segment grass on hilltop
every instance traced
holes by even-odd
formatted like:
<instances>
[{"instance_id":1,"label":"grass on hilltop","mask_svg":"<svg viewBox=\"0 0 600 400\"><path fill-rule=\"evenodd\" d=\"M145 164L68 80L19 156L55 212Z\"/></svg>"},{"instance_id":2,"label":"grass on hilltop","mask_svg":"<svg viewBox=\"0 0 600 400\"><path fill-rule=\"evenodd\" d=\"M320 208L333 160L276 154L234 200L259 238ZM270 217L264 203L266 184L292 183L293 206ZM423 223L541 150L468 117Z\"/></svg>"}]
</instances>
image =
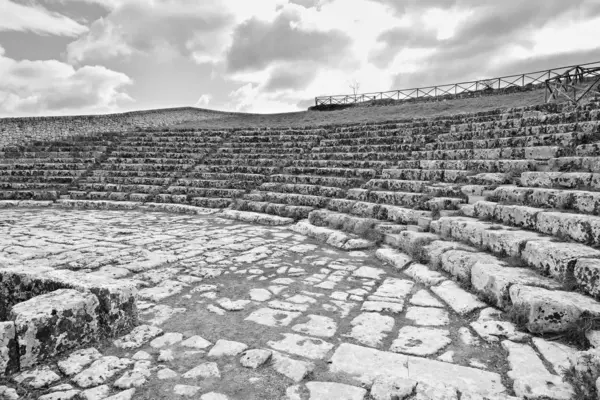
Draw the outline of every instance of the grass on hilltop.
<instances>
[{"instance_id":1,"label":"grass on hilltop","mask_svg":"<svg viewBox=\"0 0 600 400\"><path fill-rule=\"evenodd\" d=\"M364 107L354 107L342 110L332 111L308 111L272 114L256 114L240 113L224 114L214 119L187 122L172 126L177 128L198 129L216 129L266 127L295 127L329 125L333 124L379 122L412 118L424 118L466 113L487 111L500 108L508 108L529 106L544 103L544 90L535 90L502 95L495 95L473 98L423 102L402 103L397 105Z\"/></svg>"}]
</instances>

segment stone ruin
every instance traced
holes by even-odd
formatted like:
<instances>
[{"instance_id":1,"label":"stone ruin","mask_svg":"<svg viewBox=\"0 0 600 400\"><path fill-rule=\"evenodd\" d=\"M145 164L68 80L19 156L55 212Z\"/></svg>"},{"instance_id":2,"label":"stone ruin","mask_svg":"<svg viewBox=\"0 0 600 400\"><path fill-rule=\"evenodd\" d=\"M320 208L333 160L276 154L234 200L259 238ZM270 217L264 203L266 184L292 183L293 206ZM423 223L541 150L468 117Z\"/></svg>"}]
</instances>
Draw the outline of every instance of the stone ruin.
<instances>
[{"instance_id":1,"label":"stone ruin","mask_svg":"<svg viewBox=\"0 0 600 400\"><path fill-rule=\"evenodd\" d=\"M192 130L156 129L93 133L84 120L74 121L86 134L62 134L60 125L36 119L36 127L51 126L50 134L16 126L14 120L0 120L4 141L0 158L0 399L37 398L45 400L68 399L192 398L211 399L390 399L424 400L597 399L600 367L600 254L600 98L576 108L553 104L393 122L279 129Z\"/></svg>"}]
</instances>

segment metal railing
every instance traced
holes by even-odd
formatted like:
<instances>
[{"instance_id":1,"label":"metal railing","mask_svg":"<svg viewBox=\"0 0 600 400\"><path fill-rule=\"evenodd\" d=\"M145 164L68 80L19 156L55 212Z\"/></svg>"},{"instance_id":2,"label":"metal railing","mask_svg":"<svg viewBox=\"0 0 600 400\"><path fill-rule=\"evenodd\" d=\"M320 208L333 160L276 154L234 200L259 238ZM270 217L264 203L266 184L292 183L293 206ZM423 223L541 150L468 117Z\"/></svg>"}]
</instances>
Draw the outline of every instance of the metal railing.
<instances>
[{"instance_id":1,"label":"metal railing","mask_svg":"<svg viewBox=\"0 0 600 400\"><path fill-rule=\"evenodd\" d=\"M341 105L389 99L399 101L423 98L450 97L466 93L473 93L478 92L482 93L513 88L521 88L539 85L540 89L545 85L547 80L558 77L575 68L593 69L600 68L600 61L527 73L473 81L416 88L379 92L315 97L315 105Z\"/></svg>"},{"instance_id":2,"label":"metal railing","mask_svg":"<svg viewBox=\"0 0 600 400\"><path fill-rule=\"evenodd\" d=\"M576 105L587 95L600 95L600 66L593 66L589 67L583 66L575 66L560 75L546 80L546 102L566 100Z\"/></svg>"}]
</instances>

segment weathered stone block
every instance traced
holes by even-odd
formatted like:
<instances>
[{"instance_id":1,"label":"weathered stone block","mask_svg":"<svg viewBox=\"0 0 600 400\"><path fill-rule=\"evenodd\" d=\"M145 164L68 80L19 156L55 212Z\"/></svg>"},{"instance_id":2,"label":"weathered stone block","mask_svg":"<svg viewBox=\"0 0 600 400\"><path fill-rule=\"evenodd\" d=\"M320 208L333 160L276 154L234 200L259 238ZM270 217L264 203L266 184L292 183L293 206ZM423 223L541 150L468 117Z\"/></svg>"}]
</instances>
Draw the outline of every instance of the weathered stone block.
<instances>
[{"instance_id":1,"label":"weathered stone block","mask_svg":"<svg viewBox=\"0 0 600 400\"><path fill-rule=\"evenodd\" d=\"M7 375L17 371L18 365L18 350L17 346L15 325L13 321L6 321L4 322L0 322L0 377L5 374Z\"/></svg>"},{"instance_id":2,"label":"weathered stone block","mask_svg":"<svg viewBox=\"0 0 600 400\"><path fill-rule=\"evenodd\" d=\"M440 263L441 268L459 280L465 282L470 282L471 278L471 269L477 262L488 263L498 262L496 258L485 253L477 252L471 252L460 249L446 251L442 256L441 254Z\"/></svg>"},{"instance_id":3,"label":"weathered stone block","mask_svg":"<svg viewBox=\"0 0 600 400\"><path fill-rule=\"evenodd\" d=\"M572 276L574 267L577 261L584 258L600 258L600 251L584 245L574 243L570 243L545 241L531 241L526 244L521 256L524 261L529 265L542 272L561 280L565 280Z\"/></svg>"},{"instance_id":4,"label":"weathered stone block","mask_svg":"<svg viewBox=\"0 0 600 400\"><path fill-rule=\"evenodd\" d=\"M534 286L550 289L560 289L560 284L550 279L540 276L530 269L505 267L507 266L498 260L494 261L480 261L475 263L471 270L471 283L474 289L480 293L484 294L486 298L492 301L494 305L500 308L505 308L511 304L510 301L509 290L511 286L516 284Z\"/></svg>"},{"instance_id":5,"label":"weathered stone block","mask_svg":"<svg viewBox=\"0 0 600 400\"><path fill-rule=\"evenodd\" d=\"M100 305L95 295L70 289L60 289L53 292L38 296L14 306L11 311L10 319L14 321L19 350L19 356L20 368L24 369L63 352L75 348L98 338L98 316L97 311Z\"/></svg>"},{"instance_id":6,"label":"weathered stone block","mask_svg":"<svg viewBox=\"0 0 600 400\"><path fill-rule=\"evenodd\" d=\"M600 297L600 259L578 259L574 267L574 276L577 283L583 291L597 298Z\"/></svg>"},{"instance_id":7,"label":"weathered stone block","mask_svg":"<svg viewBox=\"0 0 600 400\"><path fill-rule=\"evenodd\" d=\"M573 328L584 313L592 317L600 317L600 304L588 297L578 293L544 289L542 288L519 285L512 285L509 290L511 300L514 306L521 310L527 319L527 327L530 331L535 333L554 332L562 332Z\"/></svg>"}]
</instances>

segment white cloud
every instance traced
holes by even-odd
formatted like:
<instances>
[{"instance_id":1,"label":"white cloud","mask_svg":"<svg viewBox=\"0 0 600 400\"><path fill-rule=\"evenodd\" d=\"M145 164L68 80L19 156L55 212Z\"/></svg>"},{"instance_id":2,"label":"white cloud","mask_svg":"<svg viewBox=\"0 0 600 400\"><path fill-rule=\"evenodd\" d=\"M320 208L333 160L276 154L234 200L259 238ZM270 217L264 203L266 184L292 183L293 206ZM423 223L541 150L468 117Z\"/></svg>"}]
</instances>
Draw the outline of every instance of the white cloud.
<instances>
[{"instance_id":1,"label":"white cloud","mask_svg":"<svg viewBox=\"0 0 600 400\"><path fill-rule=\"evenodd\" d=\"M207 106L210 102L212 98L213 97L209 94L204 94L200 96L200 97L197 101L194 106L197 107L203 107Z\"/></svg>"},{"instance_id":2,"label":"white cloud","mask_svg":"<svg viewBox=\"0 0 600 400\"><path fill-rule=\"evenodd\" d=\"M29 6L13 2L9 0L0 0L0 31L27 31L39 34L48 34L61 36L76 37L88 31L87 27L65 16L58 13L52 12L40 6L33 5Z\"/></svg>"},{"instance_id":3,"label":"white cloud","mask_svg":"<svg viewBox=\"0 0 600 400\"><path fill-rule=\"evenodd\" d=\"M32 115L55 115L112 112L117 110L125 104L132 101L131 97L124 91L124 87L132 83L131 79L125 74L110 70L101 66L86 66L76 69L72 66L56 60L32 61L25 60L17 61L3 55L3 50L0 46L0 74L3 78L0 82L0 115L7 116Z\"/></svg>"}]
</instances>

